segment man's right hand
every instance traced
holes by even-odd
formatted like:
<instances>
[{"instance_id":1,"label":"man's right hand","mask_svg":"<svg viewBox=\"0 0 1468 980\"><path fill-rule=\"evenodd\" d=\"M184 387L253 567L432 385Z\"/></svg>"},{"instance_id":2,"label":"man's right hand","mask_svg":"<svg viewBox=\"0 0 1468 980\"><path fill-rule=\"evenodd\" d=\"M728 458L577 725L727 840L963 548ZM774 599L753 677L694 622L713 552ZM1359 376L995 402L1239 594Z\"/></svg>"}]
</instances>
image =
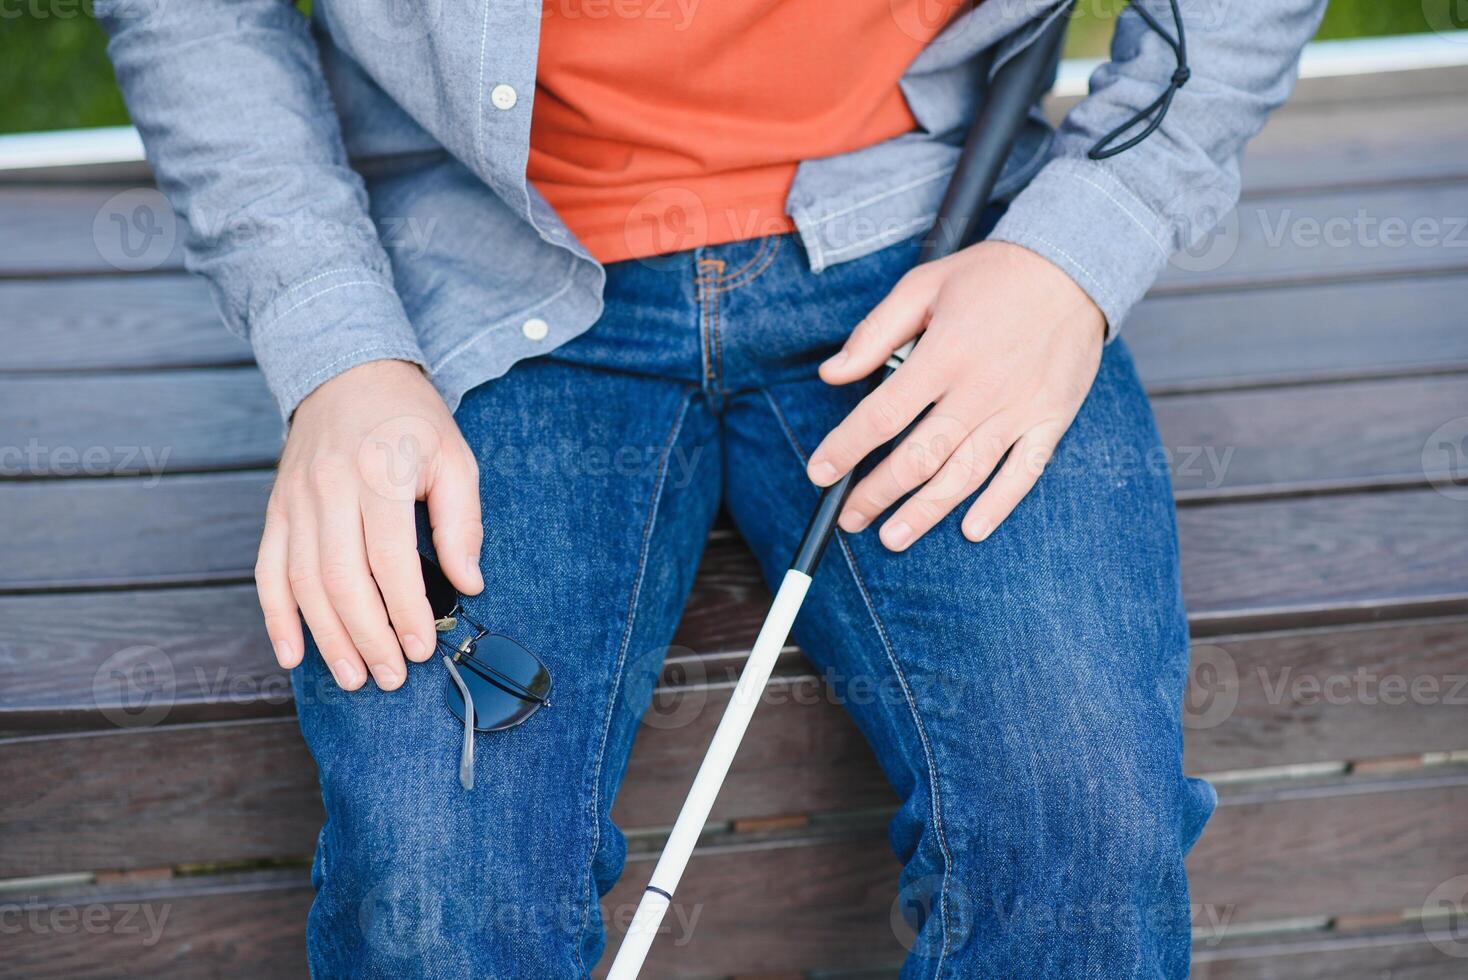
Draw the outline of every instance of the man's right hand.
<instances>
[{"instance_id":1,"label":"man's right hand","mask_svg":"<svg viewBox=\"0 0 1468 980\"><path fill-rule=\"evenodd\" d=\"M478 561L483 535L476 461L440 395L414 363L384 359L358 365L321 385L297 406L269 503L254 576L268 632L280 665L288 670L300 664L305 649L298 609L338 684L347 691L361 688L370 673L382 690L397 689L407 677L404 656L418 663L431 658L437 638L417 555L414 501L426 499L439 565L462 594L476 594L484 589Z\"/></svg>"}]
</instances>

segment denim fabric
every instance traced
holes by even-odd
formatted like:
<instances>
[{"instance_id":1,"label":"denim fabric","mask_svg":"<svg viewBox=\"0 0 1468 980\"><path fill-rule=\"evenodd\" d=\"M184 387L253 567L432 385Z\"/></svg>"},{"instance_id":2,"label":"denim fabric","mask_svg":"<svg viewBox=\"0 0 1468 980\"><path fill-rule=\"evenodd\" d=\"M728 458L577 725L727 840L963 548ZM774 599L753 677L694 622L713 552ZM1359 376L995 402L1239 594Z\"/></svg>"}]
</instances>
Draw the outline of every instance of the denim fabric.
<instances>
[{"instance_id":1,"label":"denim fabric","mask_svg":"<svg viewBox=\"0 0 1468 980\"><path fill-rule=\"evenodd\" d=\"M209 278L227 325L248 339L286 418L314 387L355 364L386 357L424 364L451 407L470 388L584 331L601 316L603 272L525 178L542 15L697 17L697 0L602 3L471 0L315 0L310 24L285 0L96 0L117 75L161 187L188 225L188 266ZM1200 238L1234 206L1241 148L1292 88L1298 53L1318 25L1326 0L1184 3L1192 80L1179 92L1158 134L1111 160L1091 161L1087 149L1162 93L1175 69L1174 53L1133 13L1122 10L1108 61L1091 78L1091 93L1068 114L1054 142L1038 111L1013 152L998 192L1020 194L994 237L1026 246L1060 266L1098 303L1114 332L1174 251ZM813 270L861 258L932 223L969 120L993 70L1032 41L1045 21L1070 13L1070 0L986 0L960 13L913 63L900 83L919 129L855 152L802 162L785 202ZM376 160L403 161L425 154L443 161L423 194L403 196L374 183ZM670 230L695 217L701 202L684 200L679 215L665 215ZM1141 0L1172 31L1168 0ZM921 3L894 17L948 13Z\"/></svg>"},{"instance_id":2,"label":"denim fabric","mask_svg":"<svg viewBox=\"0 0 1468 980\"><path fill-rule=\"evenodd\" d=\"M486 532L483 594L466 600L473 617L537 650L555 676L555 703L513 730L477 736L476 789L464 793L456 776L462 727L445 710L445 669L437 662L411 666L401 690L340 693L314 649L294 675L302 729L317 762L327 815L315 861L308 950L316 977L569 977L586 975L604 948L599 899L621 874L626 842L608 814L717 509L727 507L771 583L778 582L819 493L803 475L804 457L861 394L821 383L815 369L918 256L915 238L814 276L795 236L779 236L609 266L604 315L588 333L467 393L455 416L480 460ZM1126 347L1109 345L1093 390L1038 486L987 541L973 545L959 534L961 509L901 555L884 550L873 531L837 537L816 576L795 636L870 741L900 800L889 837L904 867L893 900L913 931L904 977L1183 978L1189 967L1189 903L1183 860L1215 803L1210 787L1181 773L1180 704L1188 655L1169 476L1151 465L1159 439ZM698 924L676 901L667 921L683 934Z\"/></svg>"}]
</instances>

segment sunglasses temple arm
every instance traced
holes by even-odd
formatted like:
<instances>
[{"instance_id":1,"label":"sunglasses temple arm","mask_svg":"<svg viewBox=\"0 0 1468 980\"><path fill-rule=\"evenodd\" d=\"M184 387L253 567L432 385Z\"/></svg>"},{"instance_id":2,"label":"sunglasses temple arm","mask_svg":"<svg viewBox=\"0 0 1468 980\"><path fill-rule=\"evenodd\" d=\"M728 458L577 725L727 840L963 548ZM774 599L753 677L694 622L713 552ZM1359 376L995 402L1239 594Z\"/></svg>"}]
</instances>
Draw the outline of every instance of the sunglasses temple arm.
<instances>
[{"instance_id":1,"label":"sunglasses temple arm","mask_svg":"<svg viewBox=\"0 0 1468 980\"><path fill-rule=\"evenodd\" d=\"M451 658L444 656L445 664L464 701L464 711L465 731L460 766L459 776L461 784L466 791L474 789L474 706L471 694Z\"/></svg>"}]
</instances>

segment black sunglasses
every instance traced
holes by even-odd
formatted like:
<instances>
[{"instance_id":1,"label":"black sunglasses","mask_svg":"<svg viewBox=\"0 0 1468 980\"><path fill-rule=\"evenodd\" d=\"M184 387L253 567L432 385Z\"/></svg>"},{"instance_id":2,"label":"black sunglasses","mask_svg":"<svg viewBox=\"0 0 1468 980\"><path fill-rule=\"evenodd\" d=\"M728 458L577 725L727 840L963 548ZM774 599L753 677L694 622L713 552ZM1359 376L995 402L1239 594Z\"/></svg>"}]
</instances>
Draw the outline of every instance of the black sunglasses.
<instances>
[{"instance_id":1,"label":"black sunglasses","mask_svg":"<svg viewBox=\"0 0 1468 980\"><path fill-rule=\"evenodd\" d=\"M422 574L438 637L437 644L449 676L446 685L446 704L452 715L464 724L464 738L459 778L466 791L473 788L473 732L503 731L523 723L541 708L550 706L551 676L539 658L517 642L501 634L493 633L466 613L454 587L434 561L420 554ZM442 636L464 623L473 631L454 647Z\"/></svg>"}]
</instances>

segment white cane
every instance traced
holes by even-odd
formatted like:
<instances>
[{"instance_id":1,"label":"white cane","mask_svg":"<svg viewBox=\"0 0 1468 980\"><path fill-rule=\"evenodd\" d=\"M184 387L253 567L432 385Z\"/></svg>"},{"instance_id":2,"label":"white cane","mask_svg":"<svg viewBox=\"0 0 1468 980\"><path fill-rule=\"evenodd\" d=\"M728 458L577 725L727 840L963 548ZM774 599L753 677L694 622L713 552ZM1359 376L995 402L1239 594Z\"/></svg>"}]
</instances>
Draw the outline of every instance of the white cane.
<instances>
[{"instance_id":1,"label":"white cane","mask_svg":"<svg viewBox=\"0 0 1468 980\"><path fill-rule=\"evenodd\" d=\"M742 673L608 975L608 980L635 980L655 938L750 721L811 584L814 572L831 538L855 476L854 470L824 491L795 556L780 585ZM996 69L943 201L935 228L923 244L920 262L943 257L966 245L975 233L1014 138L1028 112L1052 76L1069 9L1060 8L1030 45ZM880 374L882 380L903 363L916 341L910 341L893 354Z\"/></svg>"}]
</instances>

